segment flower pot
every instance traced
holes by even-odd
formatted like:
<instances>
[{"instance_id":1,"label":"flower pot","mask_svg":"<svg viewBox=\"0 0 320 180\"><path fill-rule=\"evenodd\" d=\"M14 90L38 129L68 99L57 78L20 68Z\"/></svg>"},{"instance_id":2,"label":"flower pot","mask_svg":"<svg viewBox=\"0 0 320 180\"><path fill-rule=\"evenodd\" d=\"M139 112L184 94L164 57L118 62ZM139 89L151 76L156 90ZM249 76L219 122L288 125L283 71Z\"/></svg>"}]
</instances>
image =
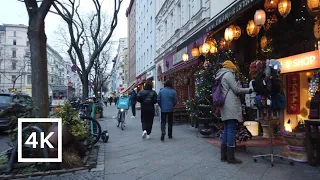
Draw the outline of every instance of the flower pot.
<instances>
[{"instance_id":1,"label":"flower pot","mask_svg":"<svg viewBox=\"0 0 320 180\"><path fill-rule=\"evenodd\" d=\"M294 146L290 146L289 144L288 148L289 146L289 158L297 162L308 162L308 158L306 148L304 147Z\"/></svg>"},{"instance_id":2,"label":"flower pot","mask_svg":"<svg viewBox=\"0 0 320 180\"><path fill-rule=\"evenodd\" d=\"M270 120L263 120L261 122L261 126L263 130L263 137L266 138L270 138L269 123L269 121L270 121L271 135L273 138L274 136L274 129L279 122L279 119L272 119Z\"/></svg>"},{"instance_id":3,"label":"flower pot","mask_svg":"<svg viewBox=\"0 0 320 180\"><path fill-rule=\"evenodd\" d=\"M288 145L293 146L302 147L306 147L306 139L305 137L301 137L287 136L283 136L283 138L286 142Z\"/></svg>"},{"instance_id":4,"label":"flower pot","mask_svg":"<svg viewBox=\"0 0 320 180\"><path fill-rule=\"evenodd\" d=\"M58 144L58 125L55 123L53 124L49 127L48 132L54 132L54 133L49 140L56 148ZM69 131L69 127L65 125L63 125L62 128L62 144L65 145L69 144L72 139L72 136L70 132Z\"/></svg>"}]
</instances>

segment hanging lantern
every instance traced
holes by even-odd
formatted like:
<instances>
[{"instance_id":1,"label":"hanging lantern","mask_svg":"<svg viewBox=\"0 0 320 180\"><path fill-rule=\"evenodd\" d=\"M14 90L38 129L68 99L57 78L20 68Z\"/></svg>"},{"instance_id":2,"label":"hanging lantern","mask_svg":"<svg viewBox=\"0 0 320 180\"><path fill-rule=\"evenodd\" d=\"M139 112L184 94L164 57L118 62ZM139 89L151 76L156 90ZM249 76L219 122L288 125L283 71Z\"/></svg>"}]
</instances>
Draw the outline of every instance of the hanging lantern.
<instances>
[{"instance_id":1,"label":"hanging lantern","mask_svg":"<svg viewBox=\"0 0 320 180\"><path fill-rule=\"evenodd\" d=\"M206 42L206 44L205 42L202 46L202 52L203 54L207 54L210 50L210 44Z\"/></svg>"},{"instance_id":2,"label":"hanging lantern","mask_svg":"<svg viewBox=\"0 0 320 180\"><path fill-rule=\"evenodd\" d=\"M182 58L184 62L188 61L189 55L186 53L185 52L182 56Z\"/></svg>"},{"instance_id":3,"label":"hanging lantern","mask_svg":"<svg viewBox=\"0 0 320 180\"><path fill-rule=\"evenodd\" d=\"M199 49L197 47L196 43L194 43L194 48L193 48L191 53L193 57L198 57L199 55Z\"/></svg>"},{"instance_id":4,"label":"hanging lantern","mask_svg":"<svg viewBox=\"0 0 320 180\"><path fill-rule=\"evenodd\" d=\"M200 45L199 48L199 54L203 54L203 50L202 46L204 45Z\"/></svg>"},{"instance_id":5,"label":"hanging lantern","mask_svg":"<svg viewBox=\"0 0 320 180\"><path fill-rule=\"evenodd\" d=\"M255 23L253 20L250 20L247 25L246 31L247 29L247 34L252 37L256 36L259 32L260 30L260 29Z\"/></svg>"},{"instance_id":6,"label":"hanging lantern","mask_svg":"<svg viewBox=\"0 0 320 180\"><path fill-rule=\"evenodd\" d=\"M241 34L241 28L239 26L235 26L234 35L234 40L238 40L240 38Z\"/></svg>"},{"instance_id":7,"label":"hanging lantern","mask_svg":"<svg viewBox=\"0 0 320 180\"><path fill-rule=\"evenodd\" d=\"M314 29L314 35L317 40L319 40L320 38L320 20L319 19L315 22Z\"/></svg>"},{"instance_id":8,"label":"hanging lantern","mask_svg":"<svg viewBox=\"0 0 320 180\"><path fill-rule=\"evenodd\" d=\"M280 0L265 0L264 6L265 10L269 13L273 12L277 9L279 1Z\"/></svg>"},{"instance_id":9,"label":"hanging lantern","mask_svg":"<svg viewBox=\"0 0 320 180\"><path fill-rule=\"evenodd\" d=\"M306 2L307 9L310 14L314 16L316 16L320 14L320 0L307 0L307 4Z\"/></svg>"},{"instance_id":10,"label":"hanging lantern","mask_svg":"<svg viewBox=\"0 0 320 180\"><path fill-rule=\"evenodd\" d=\"M260 43L261 49L265 49L266 48L268 44L268 40L266 36L263 36L260 41Z\"/></svg>"},{"instance_id":11,"label":"hanging lantern","mask_svg":"<svg viewBox=\"0 0 320 180\"><path fill-rule=\"evenodd\" d=\"M265 24L266 20L266 14L264 10L260 9L261 10L257 10L255 13L254 18L254 23L259 27L261 27Z\"/></svg>"},{"instance_id":12,"label":"hanging lantern","mask_svg":"<svg viewBox=\"0 0 320 180\"><path fill-rule=\"evenodd\" d=\"M281 16L285 17L290 13L291 9L291 1L289 0L280 0L279 4L278 5L278 10Z\"/></svg>"},{"instance_id":13,"label":"hanging lantern","mask_svg":"<svg viewBox=\"0 0 320 180\"><path fill-rule=\"evenodd\" d=\"M231 42L233 39L233 32L229 27L225 29L224 37L226 41Z\"/></svg>"},{"instance_id":14,"label":"hanging lantern","mask_svg":"<svg viewBox=\"0 0 320 180\"><path fill-rule=\"evenodd\" d=\"M216 46L211 46L210 51L211 54L214 54L218 52L218 50Z\"/></svg>"}]
</instances>

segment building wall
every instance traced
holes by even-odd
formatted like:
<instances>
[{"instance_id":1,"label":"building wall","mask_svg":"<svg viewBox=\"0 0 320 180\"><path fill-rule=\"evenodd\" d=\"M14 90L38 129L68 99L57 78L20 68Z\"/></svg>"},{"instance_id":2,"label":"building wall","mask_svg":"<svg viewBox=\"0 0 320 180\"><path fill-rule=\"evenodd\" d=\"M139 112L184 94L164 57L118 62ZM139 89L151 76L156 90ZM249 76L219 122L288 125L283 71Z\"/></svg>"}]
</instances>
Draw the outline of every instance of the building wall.
<instances>
[{"instance_id":1,"label":"building wall","mask_svg":"<svg viewBox=\"0 0 320 180\"><path fill-rule=\"evenodd\" d=\"M125 87L123 88L127 88L129 85L129 68L128 55L129 57L128 53L128 49L125 49L124 54L124 85Z\"/></svg>"},{"instance_id":2,"label":"building wall","mask_svg":"<svg viewBox=\"0 0 320 180\"><path fill-rule=\"evenodd\" d=\"M114 81L115 86L115 90L118 91L122 88L126 88L126 86L124 80L124 64L125 52L127 49L128 42L128 38L120 38L119 41L119 46L118 46L116 62L115 67L115 78L114 76L115 83Z\"/></svg>"},{"instance_id":3,"label":"building wall","mask_svg":"<svg viewBox=\"0 0 320 180\"><path fill-rule=\"evenodd\" d=\"M3 92L8 92L12 88L14 84L12 80L18 77L15 83L15 88L19 91L27 93L31 95L32 90L31 77L31 72L30 51L29 42L27 34L27 30L28 26L23 25L5 24L0 26L0 90ZM54 85L66 85L67 76L71 70L71 66L51 47L47 44L48 72L48 82L49 94L50 96L51 87Z\"/></svg>"},{"instance_id":4,"label":"building wall","mask_svg":"<svg viewBox=\"0 0 320 180\"><path fill-rule=\"evenodd\" d=\"M155 39L156 35L155 34L155 21L156 1L136 1L136 76L138 76L146 72L151 70L154 66L155 49L156 44Z\"/></svg>"},{"instance_id":5,"label":"building wall","mask_svg":"<svg viewBox=\"0 0 320 180\"><path fill-rule=\"evenodd\" d=\"M128 58L129 63L128 64L128 84L129 86L136 82L136 77L136 2L135 0L131 0L130 3L128 10L127 8L127 13L126 15L128 19L128 49L129 53Z\"/></svg>"}]
</instances>

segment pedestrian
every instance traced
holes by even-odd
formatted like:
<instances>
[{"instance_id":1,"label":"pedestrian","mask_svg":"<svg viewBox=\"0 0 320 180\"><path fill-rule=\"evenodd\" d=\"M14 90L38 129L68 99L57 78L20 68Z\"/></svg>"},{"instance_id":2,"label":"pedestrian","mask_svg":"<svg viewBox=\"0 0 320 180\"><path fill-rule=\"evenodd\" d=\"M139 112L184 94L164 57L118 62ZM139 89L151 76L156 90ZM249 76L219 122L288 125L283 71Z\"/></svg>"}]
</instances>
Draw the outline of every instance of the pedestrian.
<instances>
[{"instance_id":1,"label":"pedestrian","mask_svg":"<svg viewBox=\"0 0 320 180\"><path fill-rule=\"evenodd\" d=\"M109 99L110 107L112 105L113 99L111 95Z\"/></svg>"},{"instance_id":2,"label":"pedestrian","mask_svg":"<svg viewBox=\"0 0 320 180\"><path fill-rule=\"evenodd\" d=\"M249 94L253 92L253 90L249 88L243 88L238 85L235 78L235 72L237 71L237 67L233 63L233 62L228 60L223 63L223 67L217 72L216 76L216 80L221 79L221 89L222 93L225 97L224 105L220 108L221 118L223 122L224 126L221 143L221 161L223 162L227 161L228 163L235 164L239 164L243 162L240 160L235 158L235 134L237 123L243 121L242 116L242 111L241 107L240 95Z\"/></svg>"},{"instance_id":3,"label":"pedestrian","mask_svg":"<svg viewBox=\"0 0 320 180\"><path fill-rule=\"evenodd\" d=\"M142 138L147 138L149 140L152 129L155 112L155 108L154 106L157 102L157 93L153 90L152 89L152 82L147 82L143 90L139 92L136 98L137 101L140 102L141 106L141 117L142 129L143 133L142 134Z\"/></svg>"},{"instance_id":4,"label":"pedestrian","mask_svg":"<svg viewBox=\"0 0 320 180\"><path fill-rule=\"evenodd\" d=\"M136 97L137 95L134 89L132 89L130 97L131 107L133 116L130 118L135 118L136 114Z\"/></svg>"},{"instance_id":5,"label":"pedestrian","mask_svg":"<svg viewBox=\"0 0 320 180\"><path fill-rule=\"evenodd\" d=\"M116 95L114 98L115 107L117 105L118 97Z\"/></svg>"},{"instance_id":6,"label":"pedestrian","mask_svg":"<svg viewBox=\"0 0 320 180\"><path fill-rule=\"evenodd\" d=\"M168 138L171 139L172 139L172 135L173 115L173 111L178 101L176 92L177 91L173 90L172 82L169 80L164 84L164 88L159 91L158 99L158 103L161 109L161 133L162 131L161 137L161 141L164 141L164 139L166 132L165 133L166 125L167 120L168 122Z\"/></svg>"}]
</instances>

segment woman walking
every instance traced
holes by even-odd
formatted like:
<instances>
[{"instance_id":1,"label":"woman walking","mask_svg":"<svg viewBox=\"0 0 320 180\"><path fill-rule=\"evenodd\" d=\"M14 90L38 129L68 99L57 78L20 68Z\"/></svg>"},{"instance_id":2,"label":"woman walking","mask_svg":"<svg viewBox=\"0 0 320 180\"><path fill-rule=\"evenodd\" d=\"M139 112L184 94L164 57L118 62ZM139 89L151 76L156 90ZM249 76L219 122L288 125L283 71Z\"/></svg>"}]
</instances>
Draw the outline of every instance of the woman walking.
<instances>
[{"instance_id":1,"label":"woman walking","mask_svg":"<svg viewBox=\"0 0 320 180\"><path fill-rule=\"evenodd\" d=\"M228 60L224 62L223 67L217 72L216 76L216 80L221 79L221 85L222 94L226 97L224 105L220 109L221 114L221 118L224 124L224 129L221 142L221 161L223 162L227 161L229 163L234 164L238 164L243 162L235 158L235 132L237 123L243 121L242 116L241 102L239 95L249 94L253 92L253 90L249 88L243 88L238 85L235 79L235 73L237 70L236 66L230 61Z\"/></svg>"},{"instance_id":2,"label":"woman walking","mask_svg":"<svg viewBox=\"0 0 320 180\"><path fill-rule=\"evenodd\" d=\"M143 90L139 92L136 98L137 101L140 102L141 106L141 117L142 129L143 133L142 134L142 138L147 138L149 140L152 129L155 112L155 109L154 104L158 103L157 102L157 93L153 90L152 89L152 82L147 82Z\"/></svg>"}]
</instances>

